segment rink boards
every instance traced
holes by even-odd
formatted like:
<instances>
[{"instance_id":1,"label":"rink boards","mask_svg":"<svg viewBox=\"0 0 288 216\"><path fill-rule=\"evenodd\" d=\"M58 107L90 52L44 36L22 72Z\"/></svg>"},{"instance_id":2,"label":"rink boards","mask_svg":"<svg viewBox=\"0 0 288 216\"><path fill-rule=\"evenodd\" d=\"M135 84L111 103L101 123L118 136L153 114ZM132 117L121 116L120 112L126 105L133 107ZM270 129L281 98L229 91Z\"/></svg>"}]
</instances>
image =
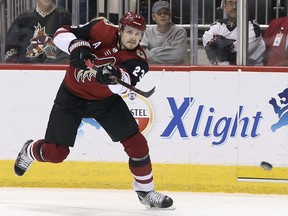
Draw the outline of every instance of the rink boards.
<instances>
[{"instance_id":1,"label":"rink boards","mask_svg":"<svg viewBox=\"0 0 288 216\"><path fill-rule=\"evenodd\" d=\"M288 180L288 135L288 119L286 115L287 102L285 103L288 75L286 68L226 67L163 67L154 66L137 87L145 91L150 89L161 79L156 92L149 98L144 98L138 95L128 94L123 96L149 143L156 187L162 190L183 191L196 191L266 193L288 194L287 184ZM99 124L92 119L84 119L78 131L76 143L65 163L57 164L35 163L24 177L15 177L13 173L13 161L25 140L43 138L52 104L58 88L63 78L65 66L40 66L2 66L0 68L1 119L0 127L2 136L0 158L0 186L65 187L131 189L132 178L127 165L128 160L120 143L113 143ZM259 164L264 160L273 165L273 170L264 170Z\"/></svg>"}]
</instances>

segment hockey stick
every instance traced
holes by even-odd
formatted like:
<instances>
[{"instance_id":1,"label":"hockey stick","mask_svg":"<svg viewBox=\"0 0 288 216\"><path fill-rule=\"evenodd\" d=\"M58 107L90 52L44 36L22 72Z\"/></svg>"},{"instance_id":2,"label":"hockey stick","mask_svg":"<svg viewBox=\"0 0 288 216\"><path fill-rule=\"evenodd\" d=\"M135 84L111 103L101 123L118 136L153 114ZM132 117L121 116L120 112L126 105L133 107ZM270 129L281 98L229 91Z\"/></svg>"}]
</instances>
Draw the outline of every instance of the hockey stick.
<instances>
[{"instance_id":1,"label":"hockey stick","mask_svg":"<svg viewBox=\"0 0 288 216\"><path fill-rule=\"evenodd\" d=\"M158 82L156 86L155 86L150 90L146 92L139 89L134 86L127 83L123 81L117 77L113 76L109 77L115 82L141 95L147 98L148 98L155 92L156 88L157 87L159 82ZM96 73L96 77L97 75L97 66L92 64L90 61L86 61L86 65L92 70Z\"/></svg>"}]
</instances>

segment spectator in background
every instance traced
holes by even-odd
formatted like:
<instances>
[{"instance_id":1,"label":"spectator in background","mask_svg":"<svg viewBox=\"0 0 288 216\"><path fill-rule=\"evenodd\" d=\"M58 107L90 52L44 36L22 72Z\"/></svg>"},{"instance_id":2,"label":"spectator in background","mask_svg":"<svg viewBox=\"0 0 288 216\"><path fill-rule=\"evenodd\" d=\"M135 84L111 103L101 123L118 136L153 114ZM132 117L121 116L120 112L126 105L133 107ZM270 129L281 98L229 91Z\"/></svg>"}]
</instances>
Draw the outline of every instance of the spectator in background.
<instances>
[{"instance_id":1,"label":"spectator in background","mask_svg":"<svg viewBox=\"0 0 288 216\"><path fill-rule=\"evenodd\" d=\"M152 18L156 23L158 25L148 28L144 34L141 44L147 56L148 62L151 64L188 64L189 62L187 56L187 34L185 29L181 27L175 26L171 21L172 16L169 3L165 1L158 1L153 4L152 10Z\"/></svg>"},{"instance_id":2,"label":"spectator in background","mask_svg":"<svg viewBox=\"0 0 288 216\"><path fill-rule=\"evenodd\" d=\"M287 39L288 27L288 16L272 20L264 34L264 39L266 46L266 50L264 60L264 65L275 66L288 66L288 61L287 56L288 58L287 48L288 42L287 44L288 37Z\"/></svg>"},{"instance_id":3,"label":"spectator in background","mask_svg":"<svg viewBox=\"0 0 288 216\"><path fill-rule=\"evenodd\" d=\"M52 38L57 29L64 25L71 25L71 13L62 9L56 7L53 0L36 0L37 4L36 8L30 11L25 12L19 15L12 24L6 35L5 54L5 62L8 63L63 63L69 63L69 56L54 45Z\"/></svg>"},{"instance_id":4,"label":"spectator in background","mask_svg":"<svg viewBox=\"0 0 288 216\"><path fill-rule=\"evenodd\" d=\"M237 44L237 0L222 0L222 6L227 17L227 18L215 21L210 27L208 31L203 34L203 44L208 58L211 64L218 65L236 65ZM259 25L254 21L248 21L248 36L247 65L263 65L263 61L265 48L265 44L261 34L261 30Z\"/></svg>"}]
</instances>

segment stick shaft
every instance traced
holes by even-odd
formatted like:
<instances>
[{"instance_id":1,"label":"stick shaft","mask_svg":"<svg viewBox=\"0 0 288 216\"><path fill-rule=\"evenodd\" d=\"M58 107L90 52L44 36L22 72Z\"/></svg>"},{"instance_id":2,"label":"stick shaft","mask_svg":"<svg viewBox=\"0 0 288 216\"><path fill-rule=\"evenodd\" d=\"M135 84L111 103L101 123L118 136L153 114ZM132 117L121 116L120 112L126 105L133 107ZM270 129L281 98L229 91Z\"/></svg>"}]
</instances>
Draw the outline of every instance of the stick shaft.
<instances>
[{"instance_id":1,"label":"stick shaft","mask_svg":"<svg viewBox=\"0 0 288 216\"><path fill-rule=\"evenodd\" d=\"M133 91L147 98L149 97L155 92L156 86L151 89L151 90L146 92L139 89L134 86L129 84L114 76L111 76L111 79L115 82L127 88L128 89ZM91 69L97 72L97 71L98 67L97 66L92 64L90 61L86 61L86 65ZM96 77L97 75L97 73L96 72Z\"/></svg>"}]
</instances>

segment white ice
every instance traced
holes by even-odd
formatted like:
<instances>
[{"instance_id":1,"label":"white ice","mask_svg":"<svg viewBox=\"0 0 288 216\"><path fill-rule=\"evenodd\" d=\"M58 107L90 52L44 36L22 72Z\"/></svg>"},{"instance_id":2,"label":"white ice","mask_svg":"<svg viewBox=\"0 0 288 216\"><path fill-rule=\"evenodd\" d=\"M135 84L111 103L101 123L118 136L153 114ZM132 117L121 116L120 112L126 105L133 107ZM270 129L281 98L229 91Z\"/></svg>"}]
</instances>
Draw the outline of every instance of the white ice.
<instances>
[{"instance_id":1,"label":"white ice","mask_svg":"<svg viewBox=\"0 0 288 216\"><path fill-rule=\"evenodd\" d=\"M215 215L224 216L266 216L279 215L283 216L288 215L288 195L263 195L241 194L209 193L175 192L163 192L173 198L176 210L149 210L140 204L134 191L130 190L74 189L36 188L0 188L0 215L3 216L173 216L211 216Z\"/></svg>"}]
</instances>

